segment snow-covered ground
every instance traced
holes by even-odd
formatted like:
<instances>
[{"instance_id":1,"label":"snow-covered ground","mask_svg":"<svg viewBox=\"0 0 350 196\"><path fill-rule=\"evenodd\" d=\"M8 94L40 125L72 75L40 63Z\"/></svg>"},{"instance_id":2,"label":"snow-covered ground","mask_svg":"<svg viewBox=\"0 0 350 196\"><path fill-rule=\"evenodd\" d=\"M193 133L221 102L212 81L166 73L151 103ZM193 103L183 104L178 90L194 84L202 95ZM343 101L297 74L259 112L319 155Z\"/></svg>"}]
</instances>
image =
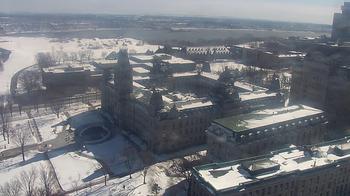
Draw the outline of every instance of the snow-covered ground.
<instances>
[{"instance_id":1,"label":"snow-covered ground","mask_svg":"<svg viewBox=\"0 0 350 196\"><path fill-rule=\"evenodd\" d=\"M103 160L104 162L109 168L112 173L116 175L124 174L128 172L126 165L126 159L125 154L129 151L136 152L137 150L130 144L126 138L119 133L115 133L115 135L109 140L105 142L100 144L90 145L86 145L86 149L83 153L87 155L95 157L97 159ZM133 165L133 170L138 169L142 167L142 163L139 157L135 155L135 159ZM134 148L131 151L130 148Z\"/></svg>"},{"instance_id":2,"label":"snow-covered ground","mask_svg":"<svg viewBox=\"0 0 350 196\"><path fill-rule=\"evenodd\" d=\"M20 130L28 132L28 137L26 140L26 145L28 145L36 143L36 139L33 136L28 124L28 120L26 119L24 120L19 120L10 122L10 130ZM2 134L1 133L0 140L0 152L5 150L15 148L19 146L14 142L14 137L12 133L10 131L10 141L8 145L7 137L5 141ZM22 113L22 115L27 115L24 113Z\"/></svg>"},{"instance_id":3,"label":"snow-covered ground","mask_svg":"<svg viewBox=\"0 0 350 196\"><path fill-rule=\"evenodd\" d=\"M73 39L65 42L43 37L0 37L0 48L4 48L11 51L10 59L4 63L2 72L0 70L0 94L8 92L10 86L11 78L16 72L24 68L35 64L35 57L38 52L58 52L63 51L68 53L77 52L84 50L93 50L93 58L101 58L110 52L118 50L125 43L128 48L130 53L144 53L148 50L154 51L158 49L158 46L154 45L150 45L138 40L126 38L120 39Z\"/></svg>"},{"instance_id":4,"label":"snow-covered ground","mask_svg":"<svg viewBox=\"0 0 350 196\"><path fill-rule=\"evenodd\" d=\"M83 128L89 125L100 125L104 124L104 120L100 114L101 113L99 113L95 111L86 111L86 112L82 109L83 110L75 111L73 116L71 112L69 112L69 115L72 117L68 120L70 125L70 126L75 129L78 129Z\"/></svg>"},{"instance_id":5,"label":"snow-covered ground","mask_svg":"<svg viewBox=\"0 0 350 196\"><path fill-rule=\"evenodd\" d=\"M40 133L44 142L45 141L51 140L56 138L58 133L62 132L64 127L61 125L59 124L67 119L64 118L64 115L60 115L60 116L61 117L57 118L56 114L48 114L48 115L37 117L35 119Z\"/></svg>"},{"instance_id":6,"label":"snow-covered ground","mask_svg":"<svg viewBox=\"0 0 350 196\"><path fill-rule=\"evenodd\" d=\"M26 152L25 155L26 160L23 164L22 159L22 155L17 156L6 160L0 161L0 185L2 185L5 183L15 179L16 178L20 177L20 173L23 171L29 171L33 168L39 169L40 165L46 166L47 162L44 158L43 154L41 154L36 151L29 151L31 152Z\"/></svg>"},{"instance_id":7,"label":"snow-covered ground","mask_svg":"<svg viewBox=\"0 0 350 196\"><path fill-rule=\"evenodd\" d=\"M64 190L68 190L72 189L89 182L89 181L96 180L103 177L104 172L100 169L101 165L97 161L80 156L74 152L68 152L65 150L57 150L49 152L49 156L57 174L59 181L61 185Z\"/></svg>"},{"instance_id":8,"label":"snow-covered ground","mask_svg":"<svg viewBox=\"0 0 350 196\"><path fill-rule=\"evenodd\" d=\"M121 196L126 195L131 196L135 196L156 195L152 191L152 187L156 182L159 186L160 190L157 195L180 196L185 196L186 192L183 186L179 186L175 188L175 185L184 180L183 178L170 175L169 169L173 161L167 161L152 165L148 170L146 177L146 184L143 184L143 176L142 171L137 172L132 174L132 178L131 179L127 176L120 178L118 178L108 181L106 186L102 183L91 188L87 188L82 190L77 193L81 196L86 195L90 195L111 196L109 195L117 196ZM75 193L71 195L75 195Z\"/></svg>"}]
</instances>

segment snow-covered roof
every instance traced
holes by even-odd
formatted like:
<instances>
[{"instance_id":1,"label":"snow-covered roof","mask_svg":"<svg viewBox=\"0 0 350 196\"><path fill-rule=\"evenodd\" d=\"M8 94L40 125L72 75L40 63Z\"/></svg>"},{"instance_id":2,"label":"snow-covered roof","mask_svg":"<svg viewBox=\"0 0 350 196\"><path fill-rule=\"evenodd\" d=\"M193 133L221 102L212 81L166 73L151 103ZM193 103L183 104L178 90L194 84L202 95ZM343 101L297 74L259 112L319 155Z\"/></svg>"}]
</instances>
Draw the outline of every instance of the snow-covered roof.
<instances>
[{"instance_id":1,"label":"snow-covered roof","mask_svg":"<svg viewBox=\"0 0 350 196\"><path fill-rule=\"evenodd\" d=\"M134 81L133 82L133 86L137 88L145 89L145 87L139 83Z\"/></svg>"},{"instance_id":2,"label":"snow-covered roof","mask_svg":"<svg viewBox=\"0 0 350 196\"><path fill-rule=\"evenodd\" d=\"M155 56L156 56L160 58L162 62L170 64L170 65L175 64L195 64L195 62L190 60L188 60L181 58L166 54L159 53L154 55Z\"/></svg>"},{"instance_id":3,"label":"snow-covered roof","mask_svg":"<svg viewBox=\"0 0 350 196\"><path fill-rule=\"evenodd\" d=\"M181 73L175 73L174 72L173 77L182 77L191 76L195 76L199 74L196 72L183 72Z\"/></svg>"},{"instance_id":4,"label":"snow-covered roof","mask_svg":"<svg viewBox=\"0 0 350 196\"><path fill-rule=\"evenodd\" d=\"M145 61L150 62L153 60L153 55L134 55L130 56L130 58L136 60L134 61L138 61L141 62L139 61L147 62Z\"/></svg>"},{"instance_id":5,"label":"snow-covered roof","mask_svg":"<svg viewBox=\"0 0 350 196\"><path fill-rule=\"evenodd\" d=\"M213 106L213 105L212 101L205 99L195 99L197 100L182 102L182 103L180 102L176 103L177 108L181 111L182 110L192 109L195 108L204 107Z\"/></svg>"},{"instance_id":6,"label":"snow-covered roof","mask_svg":"<svg viewBox=\"0 0 350 196\"><path fill-rule=\"evenodd\" d=\"M133 81L145 80L149 80L151 78L148 76L133 76Z\"/></svg>"},{"instance_id":7,"label":"snow-covered roof","mask_svg":"<svg viewBox=\"0 0 350 196\"><path fill-rule=\"evenodd\" d=\"M281 54L277 56L280 58L293 58L300 57L304 57L307 55L304 53L298 54L292 53L290 54Z\"/></svg>"},{"instance_id":8,"label":"snow-covered roof","mask_svg":"<svg viewBox=\"0 0 350 196\"><path fill-rule=\"evenodd\" d=\"M237 87L245 91L253 92L254 91L259 91L263 92L264 91L268 91L268 89L258 86L245 82L241 81L237 81L234 83L235 87Z\"/></svg>"},{"instance_id":9,"label":"snow-covered roof","mask_svg":"<svg viewBox=\"0 0 350 196\"><path fill-rule=\"evenodd\" d=\"M277 95L277 93L270 92L272 93L265 92L261 92L257 91L259 92L247 92L239 93L239 98L240 96L241 101L248 101L252 100L263 99L267 98L276 97Z\"/></svg>"},{"instance_id":10,"label":"snow-covered roof","mask_svg":"<svg viewBox=\"0 0 350 196\"><path fill-rule=\"evenodd\" d=\"M64 64L51 67L45 68L44 67L43 72L48 73L52 73L56 74L60 73L77 72L91 71L95 71L95 67L94 66L90 64L72 63L70 64Z\"/></svg>"},{"instance_id":11,"label":"snow-covered roof","mask_svg":"<svg viewBox=\"0 0 350 196\"><path fill-rule=\"evenodd\" d=\"M189 54L195 54L204 52L208 52L208 51L212 53L215 51L219 53L222 52L230 52L228 48L224 46L204 46L200 47L188 47L186 48L186 52Z\"/></svg>"},{"instance_id":12,"label":"snow-covered roof","mask_svg":"<svg viewBox=\"0 0 350 196\"><path fill-rule=\"evenodd\" d=\"M208 78L212 80L218 80L219 79L219 75L211 73L206 72L202 72L201 75L202 76L206 78Z\"/></svg>"},{"instance_id":13,"label":"snow-covered roof","mask_svg":"<svg viewBox=\"0 0 350 196\"><path fill-rule=\"evenodd\" d=\"M291 146L290 148L275 152L262 158L254 158L223 163L217 163L195 167L194 170L194 175L198 177L203 182L208 184L210 188L220 192L229 189L238 191L243 190L248 182L251 187L254 183L259 184L268 179L282 177L285 175L300 172L305 172L312 169L316 169L326 165L335 164L345 159L350 159L350 144L348 138L319 145L317 146L309 146L311 151Z\"/></svg>"},{"instance_id":14,"label":"snow-covered roof","mask_svg":"<svg viewBox=\"0 0 350 196\"><path fill-rule=\"evenodd\" d=\"M105 64L103 65L110 64L117 64L118 60L112 60L104 59L100 59L98 60L94 60L94 63L99 64Z\"/></svg>"},{"instance_id":15,"label":"snow-covered roof","mask_svg":"<svg viewBox=\"0 0 350 196\"><path fill-rule=\"evenodd\" d=\"M293 120L297 121L298 120L303 119L302 123L304 123L304 118L314 118L312 117L319 118L324 118L323 111L310 107L303 105L294 105L287 107L281 107L273 109L268 109L257 111L251 112L253 113L239 115L215 120L214 123L218 124L227 129L231 131L238 132L249 131L249 130L268 126Z\"/></svg>"},{"instance_id":16,"label":"snow-covered roof","mask_svg":"<svg viewBox=\"0 0 350 196\"><path fill-rule=\"evenodd\" d=\"M133 71L137 73L144 74L151 72L150 71L141 67L135 67L134 66Z\"/></svg>"}]
</instances>

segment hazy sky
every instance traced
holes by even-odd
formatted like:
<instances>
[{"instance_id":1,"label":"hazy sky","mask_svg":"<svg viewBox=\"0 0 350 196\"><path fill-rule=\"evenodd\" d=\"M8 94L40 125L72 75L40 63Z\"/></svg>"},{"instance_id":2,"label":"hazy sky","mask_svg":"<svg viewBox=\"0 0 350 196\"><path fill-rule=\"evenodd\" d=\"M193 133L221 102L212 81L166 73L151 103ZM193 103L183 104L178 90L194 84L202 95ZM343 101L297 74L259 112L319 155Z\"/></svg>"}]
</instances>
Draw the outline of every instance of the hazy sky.
<instances>
[{"instance_id":1,"label":"hazy sky","mask_svg":"<svg viewBox=\"0 0 350 196\"><path fill-rule=\"evenodd\" d=\"M331 24L333 19L333 14L340 11L340 7L343 1L339 0L0 0L0 12L20 12L43 13L95 13L118 14L138 14L142 15L147 14L158 15L156 14L169 15L209 16L261 19L304 22L322 23Z\"/></svg>"}]
</instances>

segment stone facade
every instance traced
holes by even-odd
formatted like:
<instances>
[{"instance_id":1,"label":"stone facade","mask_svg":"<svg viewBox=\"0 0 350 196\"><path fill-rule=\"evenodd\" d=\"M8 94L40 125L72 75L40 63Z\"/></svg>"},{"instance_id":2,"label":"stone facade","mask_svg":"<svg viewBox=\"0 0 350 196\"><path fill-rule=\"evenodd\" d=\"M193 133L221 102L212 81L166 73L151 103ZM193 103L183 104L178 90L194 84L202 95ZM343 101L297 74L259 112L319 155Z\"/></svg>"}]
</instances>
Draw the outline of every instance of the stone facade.
<instances>
[{"instance_id":1,"label":"stone facade","mask_svg":"<svg viewBox=\"0 0 350 196\"><path fill-rule=\"evenodd\" d=\"M342 42L345 41L350 41L350 2L345 2L343 6L342 7L342 13L335 13L334 16L333 23L332 38L333 40Z\"/></svg>"},{"instance_id":2,"label":"stone facade","mask_svg":"<svg viewBox=\"0 0 350 196\"><path fill-rule=\"evenodd\" d=\"M299 145L314 144L323 141L326 134L326 128L327 120L322 111L302 105L296 105L294 106L263 110L241 115L215 120L208 129L207 133L208 155L212 160L219 161L226 161L254 156L260 155L279 148L293 144Z\"/></svg>"},{"instance_id":3,"label":"stone facade","mask_svg":"<svg viewBox=\"0 0 350 196\"><path fill-rule=\"evenodd\" d=\"M350 119L350 107L350 69L348 66L350 62L348 55L350 48L346 47L330 46L319 46L309 53L304 62L299 66L293 68L290 102L293 103L299 103L312 106L326 111L331 121L346 121Z\"/></svg>"},{"instance_id":4,"label":"stone facade","mask_svg":"<svg viewBox=\"0 0 350 196\"><path fill-rule=\"evenodd\" d=\"M190 185L189 192L189 196L278 196L282 195L291 196L345 196L350 195L350 149L348 138L313 146L294 147L273 152L269 155L246 159L223 163L218 163L195 167Z\"/></svg>"},{"instance_id":5,"label":"stone facade","mask_svg":"<svg viewBox=\"0 0 350 196\"><path fill-rule=\"evenodd\" d=\"M251 104L261 107L267 107L281 103L281 98L277 92L266 92L269 90L260 87L260 92L245 92L244 97L244 101L241 100L238 87L236 85L232 75L228 69L218 78L200 74L196 72L184 73L152 73L147 77L132 77L132 66L128 59L128 55L125 51L121 51L118 58L118 62L113 69L113 73L104 72L104 82L102 86L102 110L108 113L112 118L117 126L126 131L131 132L138 136L151 150L157 153L165 153L180 150L192 146L206 143L206 137L205 130L209 127L212 120L216 118L250 111ZM251 93L254 97L250 99L248 94Z\"/></svg>"}]
</instances>

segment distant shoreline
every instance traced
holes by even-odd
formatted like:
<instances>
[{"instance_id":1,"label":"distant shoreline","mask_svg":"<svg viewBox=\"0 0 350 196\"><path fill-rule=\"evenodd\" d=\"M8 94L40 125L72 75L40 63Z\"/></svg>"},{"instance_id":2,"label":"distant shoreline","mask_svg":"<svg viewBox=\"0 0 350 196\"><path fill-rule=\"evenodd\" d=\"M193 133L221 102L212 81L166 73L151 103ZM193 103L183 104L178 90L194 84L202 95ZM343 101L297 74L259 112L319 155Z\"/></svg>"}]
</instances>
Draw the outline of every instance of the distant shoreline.
<instances>
[{"instance_id":1,"label":"distant shoreline","mask_svg":"<svg viewBox=\"0 0 350 196\"><path fill-rule=\"evenodd\" d=\"M73 38L99 38L104 39L104 38L129 37L150 42L157 41L168 41L175 40L182 41L215 40L238 39L242 37L263 38L269 38L273 37L280 38L287 38L292 36L301 37L317 37L323 35L330 36L330 32L293 31L281 30L249 29L228 29L222 28L218 29L210 28L183 28L161 29L135 28L106 28L102 29L96 29L74 30L67 31L45 32L34 32L14 33L10 33L0 36L1 37L5 37L9 36L14 37L37 37L60 38L72 39Z\"/></svg>"}]
</instances>

